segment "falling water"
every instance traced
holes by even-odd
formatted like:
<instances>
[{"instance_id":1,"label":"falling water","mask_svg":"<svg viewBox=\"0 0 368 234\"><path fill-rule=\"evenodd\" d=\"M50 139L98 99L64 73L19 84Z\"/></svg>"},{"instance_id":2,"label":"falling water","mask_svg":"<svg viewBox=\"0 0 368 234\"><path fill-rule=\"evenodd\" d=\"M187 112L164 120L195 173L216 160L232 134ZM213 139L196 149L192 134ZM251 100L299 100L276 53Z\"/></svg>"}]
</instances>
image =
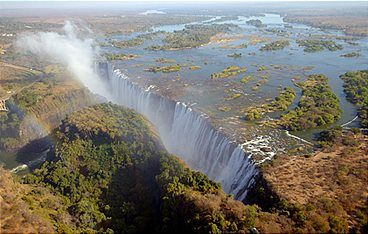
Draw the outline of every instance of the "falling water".
<instances>
[{"instance_id":1,"label":"falling water","mask_svg":"<svg viewBox=\"0 0 368 234\"><path fill-rule=\"evenodd\" d=\"M192 169L201 171L206 174L212 179L221 183L225 192L233 194L236 199L241 200L245 199L249 188L253 183L258 172L257 168L247 153L243 150L241 146L231 141L222 133L216 130L212 127L204 114L199 114L183 103L173 101L144 89L133 83L122 73L118 70L113 70L112 66L104 62L100 62L97 66L100 77L108 80L114 101L118 104L132 108L145 116L155 125L166 148L171 153L177 155L183 159Z\"/></svg>"}]
</instances>

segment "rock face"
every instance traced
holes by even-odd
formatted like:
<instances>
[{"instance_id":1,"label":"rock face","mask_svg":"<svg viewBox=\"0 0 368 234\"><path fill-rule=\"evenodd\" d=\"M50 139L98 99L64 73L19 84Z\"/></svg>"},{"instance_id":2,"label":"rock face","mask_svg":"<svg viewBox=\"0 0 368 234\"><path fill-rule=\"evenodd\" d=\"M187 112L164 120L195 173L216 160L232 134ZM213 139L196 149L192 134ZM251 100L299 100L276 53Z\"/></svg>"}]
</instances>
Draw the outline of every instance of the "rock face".
<instances>
[{"instance_id":1,"label":"rock face","mask_svg":"<svg viewBox=\"0 0 368 234\"><path fill-rule=\"evenodd\" d=\"M177 155L187 162L191 168L202 171L212 179L221 183L225 192L234 194L235 198L243 201L246 197L248 189L252 186L255 177L258 173L258 169L248 155L241 146L231 141L223 134L215 130L209 123L206 116L197 113L183 103L173 101L143 89L139 86L133 83L123 74L118 70L113 70L110 64L105 65L99 64L98 67L100 76L109 82L115 103L132 108L145 116L154 124L158 131L164 145L169 152Z\"/></svg>"},{"instance_id":2,"label":"rock face","mask_svg":"<svg viewBox=\"0 0 368 234\"><path fill-rule=\"evenodd\" d=\"M55 97L49 98L45 98L40 102L26 110L26 113L20 127L20 134L22 145L24 145L31 141L47 136L51 131L53 129L58 126L61 120L65 118L68 114L81 109L84 107L92 105L98 102L96 100L90 92L85 89L73 89L60 94Z\"/></svg>"}]
</instances>

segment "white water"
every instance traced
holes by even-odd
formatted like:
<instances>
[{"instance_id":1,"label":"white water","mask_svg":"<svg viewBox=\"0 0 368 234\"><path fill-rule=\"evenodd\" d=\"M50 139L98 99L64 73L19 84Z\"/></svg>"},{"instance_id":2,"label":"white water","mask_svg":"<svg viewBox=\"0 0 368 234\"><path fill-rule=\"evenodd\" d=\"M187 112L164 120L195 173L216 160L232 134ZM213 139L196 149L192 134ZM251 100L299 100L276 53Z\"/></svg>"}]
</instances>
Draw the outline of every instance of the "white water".
<instances>
[{"instance_id":1,"label":"white water","mask_svg":"<svg viewBox=\"0 0 368 234\"><path fill-rule=\"evenodd\" d=\"M341 127L343 127L347 126L353 122L357 119L358 119L359 116L358 115L356 116L351 120L346 123L341 125Z\"/></svg>"},{"instance_id":2,"label":"white water","mask_svg":"<svg viewBox=\"0 0 368 234\"><path fill-rule=\"evenodd\" d=\"M39 165L45 161L46 161L47 155L49 153L50 149L48 149L46 150L40 154L40 156L35 159L30 161L25 164L22 164L16 167L9 171L12 173L16 173L15 174L21 171L27 170L30 167L34 166Z\"/></svg>"},{"instance_id":3,"label":"white water","mask_svg":"<svg viewBox=\"0 0 368 234\"><path fill-rule=\"evenodd\" d=\"M188 106L183 103L175 102L164 97L159 96L134 84L123 74L118 70L114 71L110 65L100 64L98 67L103 78L108 79L114 101L118 104L132 108L147 117L156 127L160 135L162 141L168 151L180 157L187 162L192 169L202 171L212 179L221 183L225 192L233 194L236 199L241 200L245 199L249 188L253 183L259 171L247 153L243 150L241 146L229 141L225 135L215 130L209 123L205 115L201 115L195 112Z\"/></svg>"}]
</instances>

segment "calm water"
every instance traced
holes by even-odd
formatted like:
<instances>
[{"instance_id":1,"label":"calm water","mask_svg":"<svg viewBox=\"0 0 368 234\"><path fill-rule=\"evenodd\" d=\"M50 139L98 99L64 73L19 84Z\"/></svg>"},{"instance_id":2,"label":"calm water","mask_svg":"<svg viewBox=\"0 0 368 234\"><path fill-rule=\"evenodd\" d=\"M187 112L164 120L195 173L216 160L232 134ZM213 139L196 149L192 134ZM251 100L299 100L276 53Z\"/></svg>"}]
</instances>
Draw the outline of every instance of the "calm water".
<instances>
[{"instance_id":1,"label":"calm water","mask_svg":"<svg viewBox=\"0 0 368 234\"><path fill-rule=\"evenodd\" d=\"M186 89L178 91L177 99L191 103L195 103L200 107L208 110L218 116L226 116L241 115L240 107L246 107L278 95L281 87L291 87L298 92L298 98L301 94L301 90L294 86L292 79L296 76L300 76L303 81L309 74L318 73L325 74L330 78L329 82L334 92L338 95L343 112L342 117L335 125L340 125L349 121L355 117L357 113L356 107L347 101L342 87L343 81L338 77L347 71L364 69L368 69L368 40L365 38L354 41L359 45L353 45L341 40L333 39L337 36L344 36L341 32L332 30L326 31L300 24L293 24L285 23L280 15L272 14L265 14L264 16L250 17L238 16L237 20L218 22L218 24L231 23L238 25L240 29L232 33L236 40L227 43L206 45L198 48L175 51L148 51L143 49L148 46L162 44L161 38L145 41L144 45L127 49L103 48L107 51L115 53L120 52L136 54L141 57L128 61L119 61L116 65L126 70L126 74L145 86L155 84L159 93L163 89L171 89L174 93L178 82L175 77L180 76L180 83L187 83ZM295 40L301 38L307 38L311 35L325 38L330 37L339 44L343 45L343 50L331 52L327 50L314 53L307 53L296 44ZM143 72L145 68L152 66L166 66L154 61L160 57L176 60L179 64L197 65L202 66L200 70L192 71L184 67L180 72L167 74ZM250 45L250 35L265 38L268 42L281 39L289 39L291 46L279 51L259 51L260 47L267 42ZM236 77L224 79L220 81L210 81L210 75L214 72L218 72L231 65L244 66L248 68L247 72ZM172 32L176 30L181 30L185 27L184 23L179 25L169 25L152 28L152 31L161 31ZM226 94L223 90L227 88L233 89L237 93L241 93L242 97L235 100L225 101ZM259 29L245 23L251 19L259 19L268 27ZM256 82L260 81L262 75L269 76L268 82L260 87L256 92L252 90ZM256 79L246 84L240 84L240 79L245 75L254 75ZM297 132L296 134L309 139L320 129L311 131ZM221 48L226 45L236 45L247 42L248 47L243 49ZM347 58L339 56L354 51L361 53L361 57ZM216 111L219 106L235 107L227 113ZM133 37L139 34L131 35L119 35L111 38L122 39ZM234 53L242 53L242 58L231 58L226 55ZM214 17L208 21L196 22L190 24L204 23L208 24L222 17ZM266 66L268 70L257 72L258 66ZM280 30L279 34L268 30L270 29ZM280 66L281 68L274 69L271 64ZM292 106L297 106L299 97ZM284 27L291 24L292 28Z\"/></svg>"}]
</instances>

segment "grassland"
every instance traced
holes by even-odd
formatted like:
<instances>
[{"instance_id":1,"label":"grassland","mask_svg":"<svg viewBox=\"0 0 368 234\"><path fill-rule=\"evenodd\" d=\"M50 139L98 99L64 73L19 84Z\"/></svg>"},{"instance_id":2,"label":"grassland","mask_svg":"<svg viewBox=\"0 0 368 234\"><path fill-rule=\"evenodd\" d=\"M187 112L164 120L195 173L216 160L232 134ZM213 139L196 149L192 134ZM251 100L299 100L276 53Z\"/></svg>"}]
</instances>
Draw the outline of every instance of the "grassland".
<instances>
[{"instance_id":1,"label":"grassland","mask_svg":"<svg viewBox=\"0 0 368 234\"><path fill-rule=\"evenodd\" d=\"M312 155L306 157L302 156L280 156L268 165L265 165L262 169L266 180L283 201L285 207L293 207L299 210L300 222L299 224L303 232L320 232L343 233L353 232L360 233L364 233L368 219L368 208L367 197L368 191L366 186L368 176L366 168L368 167L368 153L367 149L368 141L368 137L358 132L335 130L335 132L328 145L320 151Z\"/></svg>"},{"instance_id":2,"label":"grassland","mask_svg":"<svg viewBox=\"0 0 368 234\"><path fill-rule=\"evenodd\" d=\"M288 22L297 23L301 23L324 29L337 29L342 30L349 35L358 36L368 36L368 27L366 23L368 19L367 14L362 12L363 9L358 9L359 14L352 14L346 13L349 15L340 14L340 15L335 12L329 13L325 12L320 15L313 14L307 15L308 13L290 14L284 19Z\"/></svg>"}]
</instances>

